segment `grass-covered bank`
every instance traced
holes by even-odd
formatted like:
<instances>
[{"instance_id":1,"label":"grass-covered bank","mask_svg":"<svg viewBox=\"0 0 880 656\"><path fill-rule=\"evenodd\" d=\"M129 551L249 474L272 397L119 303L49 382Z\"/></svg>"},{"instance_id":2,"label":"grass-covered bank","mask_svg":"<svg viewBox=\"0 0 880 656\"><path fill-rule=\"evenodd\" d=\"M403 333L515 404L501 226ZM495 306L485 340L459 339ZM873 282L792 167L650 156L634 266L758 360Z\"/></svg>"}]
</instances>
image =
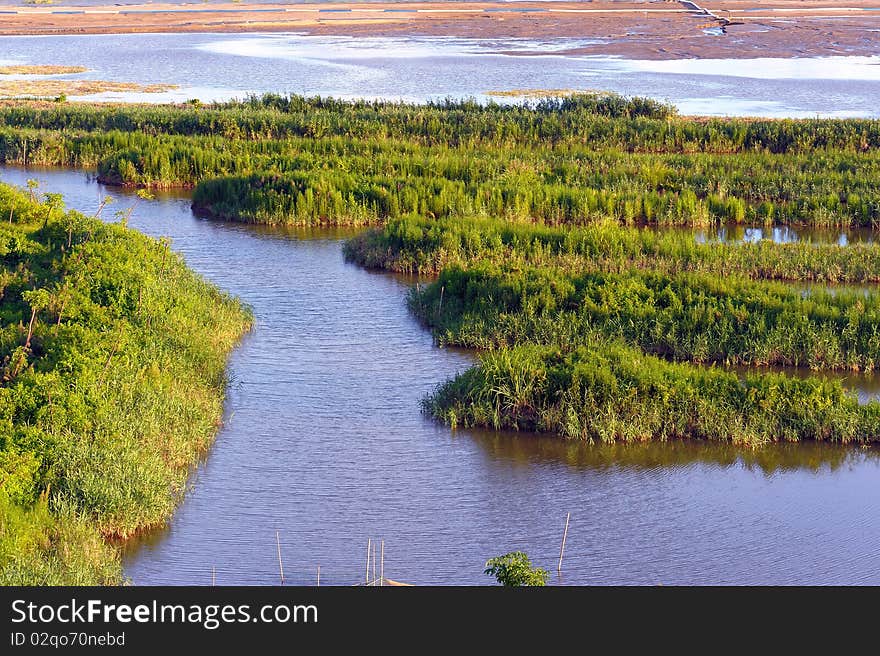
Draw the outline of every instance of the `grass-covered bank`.
<instances>
[{"instance_id":1,"label":"grass-covered bank","mask_svg":"<svg viewBox=\"0 0 880 656\"><path fill-rule=\"evenodd\" d=\"M679 232L624 227L608 221L585 227L554 226L480 218L461 218L438 220L411 215L388 221L383 227L366 231L345 243L345 253L349 259L365 267L435 276L447 266L469 266L478 262L522 266L554 266L573 273L593 271L620 272L637 269L667 273L700 272L725 277L737 275L754 279L843 283L880 283L880 245L873 243L841 245L804 242L776 243L766 239L755 242L727 243L714 242L698 243L693 236Z\"/></svg>"},{"instance_id":2,"label":"grass-covered bank","mask_svg":"<svg viewBox=\"0 0 880 656\"><path fill-rule=\"evenodd\" d=\"M779 365L810 368L873 371L880 363L880 295L875 293L843 292L833 294L819 290L806 294L785 284L697 273L671 275L639 270L569 274L553 268L517 267L478 264L468 268L446 267L434 283L414 289L410 299L411 310L433 329L440 343L482 349L509 347L525 343L553 345L568 349L590 342L597 335L617 337L645 351L674 360L756 366Z\"/></svg>"},{"instance_id":3,"label":"grass-covered bank","mask_svg":"<svg viewBox=\"0 0 880 656\"><path fill-rule=\"evenodd\" d=\"M251 324L249 311L192 272L164 241L149 238L119 223L109 224L61 208L57 196L39 204L22 192L0 185L0 318L0 477L0 583L51 584L116 583L122 579L118 551L109 542L166 522L181 497L190 468L210 444L222 420L226 356Z\"/></svg>"},{"instance_id":4,"label":"grass-covered bank","mask_svg":"<svg viewBox=\"0 0 880 656\"><path fill-rule=\"evenodd\" d=\"M754 446L769 442L805 440L870 443L880 441L880 403L859 404L855 397L845 392L840 383L813 378L797 379L779 374L753 374L742 379L735 374L716 369L669 362L624 345L599 339L588 345L569 350L540 346L522 346L483 353L478 364L437 389L423 404L429 413L453 426L472 426L558 433L564 437L605 442L661 440L687 438L722 441Z\"/></svg>"},{"instance_id":5,"label":"grass-covered bank","mask_svg":"<svg viewBox=\"0 0 880 656\"><path fill-rule=\"evenodd\" d=\"M195 188L195 206L217 218L286 225L373 225L413 213L432 218L487 217L560 225L585 225L609 219L625 224L704 226L729 223L790 224L825 227L874 227L880 220L879 158L880 120L786 120L698 119L676 116L673 108L647 99L590 94L515 105L453 101L424 104L352 101L268 95L243 102L200 106L94 106L24 102L0 103L0 163L96 167L102 182L131 186Z\"/></svg>"},{"instance_id":6,"label":"grass-covered bank","mask_svg":"<svg viewBox=\"0 0 880 656\"><path fill-rule=\"evenodd\" d=\"M775 363L815 368L875 369L880 324L877 291L804 290L778 281L877 282L880 248L875 244L839 245L806 243L698 243L689 235L632 228L609 222L581 227L549 226L480 218L433 219L409 215L348 240L344 250L348 259L372 268L437 275L436 280L412 290L409 307L434 333L440 343L484 349L478 365L439 388L424 404L430 414L455 426L479 426L556 433L566 437L598 441L638 441L689 437L747 444L805 440L874 443L880 430L879 404L861 405L837 383L755 371L743 377L702 363L765 365Z\"/></svg>"},{"instance_id":7,"label":"grass-covered bank","mask_svg":"<svg viewBox=\"0 0 880 656\"><path fill-rule=\"evenodd\" d=\"M877 255L877 246L816 246L809 244L698 244L682 235L661 235L615 225L573 229L513 224L497 221L429 221L413 218L393 222L348 241L346 256L371 267L437 273L437 279L411 291L410 308L443 343L483 349L479 364L439 388L425 403L425 411L452 425L549 432L572 438L599 441L634 441L696 438L755 445L773 441L876 442L880 433L880 404L862 405L838 383L756 371L743 377L703 363L796 365L814 368L874 369L880 329L877 293L808 293L768 279L868 279L867 262Z\"/></svg>"},{"instance_id":8,"label":"grass-covered bank","mask_svg":"<svg viewBox=\"0 0 880 656\"><path fill-rule=\"evenodd\" d=\"M804 294L784 284L690 273L671 275L632 269L618 273L594 272L573 275L557 268L475 263L468 267L448 266L433 283L413 289L409 306L442 343L483 349L478 364L440 387L424 401L424 410L453 426L473 426L555 433L565 437L595 441L637 441L688 438L724 441L755 446L769 442L809 440L854 443L880 442L880 403L859 404L855 394L845 391L840 382L755 371L740 375L704 363L763 365L784 364L814 368L874 368L880 323L876 312L878 293Z\"/></svg>"}]
</instances>

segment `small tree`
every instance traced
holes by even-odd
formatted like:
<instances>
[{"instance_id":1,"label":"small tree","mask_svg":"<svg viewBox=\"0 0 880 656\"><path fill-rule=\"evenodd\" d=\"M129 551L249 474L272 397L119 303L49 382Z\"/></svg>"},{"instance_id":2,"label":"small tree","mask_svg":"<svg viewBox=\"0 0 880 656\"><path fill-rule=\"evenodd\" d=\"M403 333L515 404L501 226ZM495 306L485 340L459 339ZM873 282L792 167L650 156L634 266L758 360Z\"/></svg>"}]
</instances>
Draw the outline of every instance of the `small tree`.
<instances>
[{"instance_id":1,"label":"small tree","mask_svg":"<svg viewBox=\"0 0 880 656\"><path fill-rule=\"evenodd\" d=\"M545 586L549 575L547 571L541 568L533 567L527 555L522 552L511 552L487 561L484 574L495 577L498 582L504 586Z\"/></svg>"},{"instance_id":2,"label":"small tree","mask_svg":"<svg viewBox=\"0 0 880 656\"><path fill-rule=\"evenodd\" d=\"M36 191L39 187L40 183L37 179L29 179L25 182L30 195L32 201L36 202Z\"/></svg>"},{"instance_id":3,"label":"small tree","mask_svg":"<svg viewBox=\"0 0 880 656\"><path fill-rule=\"evenodd\" d=\"M116 215L119 220L119 222L122 226L127 227L127 224L137 204L142 200L153 200L155 196L145 189L139 189L136 193L136 198L132 205L126 209L116 212Z\"/></svg>"},{"instance_id":4,"label":"small tree","mask_svg":"<svg viewBox=\"0 0 880 656\"><path fill-rule=\"evenodd\" d=\"M45 219L44 220L44 228L50 220L54 220L63 213L64 207L63 196L58 193L46 193L44 196L44 204L47 210Z\"/></svg>"},{"instance_id":5,"label":"small tree","mask_svg":"<svg viewBox=\"0 0 880 656\"><path fill-rule=\"evenodd\" d=\"M106 206L114 202L114 198L110 196L104 196L101 200L97 210L93 217L99 218L101 213Z\"/></svg>"},{"instance_id":6,"label":"small tree","mask_svg":"<svg viewBox=\"0 0 880 656\"><path fill-rule=\"evenodd\" d=\"M50 307L52 301L52 297L46 289L36 289L22 292L22 298L30 307L32 311L29 323L27 336L24 348L29 351L31 342L38 313Z\"/></svg>"}]
</instances>

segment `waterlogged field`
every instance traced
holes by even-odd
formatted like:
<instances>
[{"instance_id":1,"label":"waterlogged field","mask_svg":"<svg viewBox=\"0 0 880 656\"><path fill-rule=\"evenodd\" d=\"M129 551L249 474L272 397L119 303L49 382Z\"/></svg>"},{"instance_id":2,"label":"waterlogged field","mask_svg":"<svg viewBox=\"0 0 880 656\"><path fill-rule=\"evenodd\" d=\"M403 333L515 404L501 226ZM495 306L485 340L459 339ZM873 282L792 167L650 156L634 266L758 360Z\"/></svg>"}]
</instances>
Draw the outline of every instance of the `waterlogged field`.
<instances>
[{"instance_id":1,"label":"waterlogged field","mask_svg":"<svg viewBox=\"0 0 880 656\"><path fill-rule=\"evenodd\" d=\"M217 520L216 531L240 531L238 521L255 507L229 500L229 472L241 479L242 503L273 493L262 524L296 532L299 551L304 531L335 555L341 582L359 557L354 535L373 535L369 519L409 537L405 552L427 558L433 549L407 524L405 500L419 499L419 513L442 512L458 537L478 524L449 518L462 509L461 484L432 483L439 470L465 482L481 470L449 473L436 462L463 448L459 428L522 431L540 450L542 432L606 453L613 443L675 445L681 438L731 445L781 453L789 442L829 443L828 452L806 447L803 453L832 453L843 443L861 444L866 451L842 451L847 462L870 463L880 432L880 403L851 390L852 373L874 372L880 347L877 292L879 247L870 236L880 220L880 194L873 175L880 129L873 120L746 121L680 119L670 106L644 99L589 94L513 107L448 101L429 105L353 102L271 96L214 106L102 108L13 102L0 107L0 156L6 163L93 167L99 181L121 187L192 188L192 209L198 216L235 221L237 226L192 218L187 200L175 201L177 221L241 240L231 267L219 246L205 257L235 293L247 278L243 299L266 298L267 333L245 370L273 400L269 410L261 400L221 471L208 513L231 502L242 511ZM359 492L362 517L306 529L292 529L307 497L333 512ZM203 547L190 573L208 570L205 553L260 552L259 539L216 534L218 545ZM714 238L738 229L837 234L828 240ZM375 226L346 240L308 240L295 229ZM182 558L171 532L142 548L152 559ZM223 569L230 582L260 582L265 552L243 571ZM663 571L670 581L712 581L717 572ZM403 571L438 582L474 580L447 568L444 575L418 573L410 562ZM400 371L396 361L403 356L416 363L441 353L442 366ZM298 453L324 476L324 482L301 488L303 466ZM476 509L503 543L510 538L492 509ZM471 354L436 350L420 324L431 329L438 344L480 350L474 365ZM740 453L708 469L747 468L750 458ZM252 240L267 241L282 257L282 270ZM430 276L409 283L364 269ZM471 537L466 548L446 548L484 563ZM563 496L574 499L580 474L567 478ZM550 517L545 500L522 510ZM429 480L428 491L415 495L412 478ZM328 361L349 379L343 386L327 368ZM345 446L320 427L346 434ZM145 568L152 580L177 580ZM376 298L377 284L397 301ZM418 414L418 406L455 432ZM290 416L301 420L290 442ZM784 471L788 465L770 465L761 471ZM365 324L379 334L363 336Z\"/></svg>"}]
</instances>

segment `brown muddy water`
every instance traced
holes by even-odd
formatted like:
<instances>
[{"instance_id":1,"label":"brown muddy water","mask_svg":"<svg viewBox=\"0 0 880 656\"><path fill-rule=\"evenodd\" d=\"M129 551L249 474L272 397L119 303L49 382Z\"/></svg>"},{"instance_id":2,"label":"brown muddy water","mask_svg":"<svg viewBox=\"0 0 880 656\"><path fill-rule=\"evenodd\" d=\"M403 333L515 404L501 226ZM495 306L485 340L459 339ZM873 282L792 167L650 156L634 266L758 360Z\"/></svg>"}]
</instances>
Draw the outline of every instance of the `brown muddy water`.
<instances>
[{"instance_id":1,"label":"brown muddy water","mask_svg":"<svg viewBox=\"0 0 880 656\"><path fill-rule=\"evenodd\" d=\"M877 450L813 445L783 445L752 451L716 444L687 443L593 446L546 437L477 431L451 431L419 414L419 400L436 385L469 365L470 354L435 348L430 335L406 312L405 299L411 280L362 270L343 261L341 247L346 231L278 231L203 220L192 215L186 196L162 195L136 206L130 225L151 235L168 235L192 268L253 306L257 325L230 357L226 423L207 457L193 473L189 492L167 528L128 545L124 571L134 584L211 584L213 567L218 584L278 584L276 530L280 539L287 583L312 584L320 563L322 584L352 585L363 578L367 538L384 539L386 576L418 584L489 584L482 572L486 559L513 550L525 550L536 563L555 571L550 581L571 584L880 584L880 458ZM0 180L21 185L29 178L41 179L41 190L63 193L69 206L92 214L104 194L119 199L109 210L125 209L134 201L126 192L101 187L80 171L0 169ZM556 563L566 512L572 513L563 576L556 578ZM868 395L877 389L873 379L862 386Z\"/></svg>"}]
</instances>

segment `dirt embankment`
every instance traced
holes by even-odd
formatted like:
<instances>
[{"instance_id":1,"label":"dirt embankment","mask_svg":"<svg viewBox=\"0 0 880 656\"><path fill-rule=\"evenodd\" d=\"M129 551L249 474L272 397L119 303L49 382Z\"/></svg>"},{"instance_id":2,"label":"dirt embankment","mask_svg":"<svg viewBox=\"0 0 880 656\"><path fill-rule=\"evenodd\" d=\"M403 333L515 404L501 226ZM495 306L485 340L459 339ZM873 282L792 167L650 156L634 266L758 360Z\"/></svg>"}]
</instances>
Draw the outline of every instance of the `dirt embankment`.
<instances>
[{"instance_id":1,"label":"dirt embankment","mask_svg":"<svg viewBox=\"0 0 880 656\"><path fill-rule=\"evenodd\" d=\"M712 16L696 12L692 3L664 0L629 1L597 0L590 2L452 2L293 4L175 4L0 7L0 34L71 34L161 32L246 32L295 31L310 34L369 36L436 35L487 38L517 37L542 39L560 37L595 39L596 43L584 45L571 54L609 54L640 58L722 57L726 58L880 54L880 11L869 11L880 6L880 0L848 0L844 3L827 0L781 0L770 2L734 0L697 3L725 21L725 34L712 34L721 23Z\"/></svg>"}]
</instances>

